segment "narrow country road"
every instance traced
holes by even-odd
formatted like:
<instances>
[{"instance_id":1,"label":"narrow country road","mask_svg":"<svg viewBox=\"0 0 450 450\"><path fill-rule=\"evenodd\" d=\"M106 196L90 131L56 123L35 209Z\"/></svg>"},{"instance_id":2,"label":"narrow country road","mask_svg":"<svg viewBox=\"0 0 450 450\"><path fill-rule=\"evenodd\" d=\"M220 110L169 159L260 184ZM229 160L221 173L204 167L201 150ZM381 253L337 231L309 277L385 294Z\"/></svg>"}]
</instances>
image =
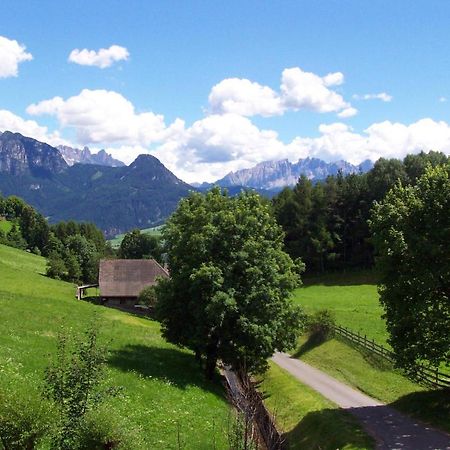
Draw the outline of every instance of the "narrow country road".
<instances>
[{"instance_id":1,"label":"narrow country road","mask_svg":"<svg viewBox=\"0 0 450 450\"><path fill-rule=\"evenodd\" d=\"M440 431L431 428L402 414L397 411L374 399L369 397L337 380L319 370L312 367L307 364L284 353L277 353L272 358L275 363L289 372L304 384L309 386L340 407L345 409L360 420L366 430L376 441L376 450L450 450L450 436Z\"/></svg>"}]
</instances>

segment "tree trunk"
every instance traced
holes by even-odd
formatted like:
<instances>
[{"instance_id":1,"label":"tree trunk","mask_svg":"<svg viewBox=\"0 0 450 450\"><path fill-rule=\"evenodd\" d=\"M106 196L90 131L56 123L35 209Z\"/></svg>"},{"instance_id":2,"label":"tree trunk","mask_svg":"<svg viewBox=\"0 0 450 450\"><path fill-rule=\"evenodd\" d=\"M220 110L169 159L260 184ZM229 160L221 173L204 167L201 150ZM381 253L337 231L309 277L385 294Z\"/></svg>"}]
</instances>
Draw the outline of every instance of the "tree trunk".
<instances>
[{"instance_id":1,"label":"tree trunk","mask_svg":"<svg viewBox=\"0 0 450 450\"><path fill-rule=\"evenodd\" d=\"M205 375L208 380L212 380L214 376L216 366L217 362L217 357L214 355L207 355L206 363L205 368Z\"/></svg>"},{"instance_id":2,"label":"tree trunk","mask_svg":"<svg viewBox=\"0 0 450 450\"><path fill-rule=\"evenodd\" d=\"M207 346L206 352L206 356L205 375L208 380L212 380L214 375L218 357L218 342L220 341L214 335L210 337L210 340Z\"/></svg>"}]
</instances>

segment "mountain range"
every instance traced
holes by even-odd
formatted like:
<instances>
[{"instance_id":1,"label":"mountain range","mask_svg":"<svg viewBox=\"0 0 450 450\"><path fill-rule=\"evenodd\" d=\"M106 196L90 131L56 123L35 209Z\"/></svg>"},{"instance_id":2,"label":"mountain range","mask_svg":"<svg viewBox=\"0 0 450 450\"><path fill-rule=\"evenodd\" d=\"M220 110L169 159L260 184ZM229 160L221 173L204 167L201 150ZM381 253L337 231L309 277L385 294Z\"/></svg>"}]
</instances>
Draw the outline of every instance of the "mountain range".
<instances>
[{"instance_id":1,"label":"mountain range","mask_svg":"<svg viewBox=\"0 0 450 450\"><path fill-rule=\"evenodd\" d=\"M308 157L304 159L299 159L297 163L292 163L286 159L277 161L271 161L261 162L252 168L239 170L235 172L231 172L221 179L213 183L228 188L238 186L242 186L259 190L278 191L287 186L294 186L302 174L312 181L317 181L326 179L329 175L336 175L339 171L344 175L366 172L373 167L373 163L369 159L358 165L357 166L342 160L336 162L328 163L320 159ZM202 189L209 188L211 184L205 183L198 186Z\"/></svg>"},{"instance_id":2,"label":"mountain range","mask_svg":"<svg viewBox=\"0 0 450 450\"><path fill-rule=\"evenodd\" d=\"M124 162L115 159L103 149L96 153L92 153L89 148L85 146L83 149L73 148L69 146L60 145L56 147L60 152L67 164L71 166L77 163L84 164L95 164L104 166L117 167L125 166Z\"/></svg>"},{"instance_id":3,"label":"mountain range","mask_svg":"<svg viewBox=\"0 0 450 450\"><path fill-rule=\"evenodd\" d=\"M55 147L20 134L7 131L0 133L0 192L4 195L17 195L38 209L52 223L62 220L89 221L100 227L108 237L137 228L147 228L162 223L175 209L180 199L188 195L191 190L204 190L216 185L227 188L230 194L234 195L249 187L266 196L272 196L286 186L294 186L301 174L316 182L340 171L345 175L369 171L373 165L370 160L356 166L344 161L328 163L316 158L304 158L293 164L287 160L263 162L252 168L231 172L217 182L198 184L194 187L180 180L156 158L150 155L141 155L128 166L113 158L103 150L93 155L87 146L81 150L66 146Z\"/></svg>"},{"instance_id":4,"label":"mountain range","mask_svg":"<svg viewBox=\"0 0 450 450\"><path fill-rule=\"evenodd\" d=\"M156 158L149 155L140 155L130 166L112 167L90 164L75 164L71 166L66 162L58 149L49 145L24 136L6 131L0 135L0 192L4 195L17 195L38 209L52 223L62 220L89 221L94 223L102 229L107 237L127 231L133 228L147 228L161 223L173 212L179 200L187 195L193 188L179 179Z\"/></svg>"}]
</instances>

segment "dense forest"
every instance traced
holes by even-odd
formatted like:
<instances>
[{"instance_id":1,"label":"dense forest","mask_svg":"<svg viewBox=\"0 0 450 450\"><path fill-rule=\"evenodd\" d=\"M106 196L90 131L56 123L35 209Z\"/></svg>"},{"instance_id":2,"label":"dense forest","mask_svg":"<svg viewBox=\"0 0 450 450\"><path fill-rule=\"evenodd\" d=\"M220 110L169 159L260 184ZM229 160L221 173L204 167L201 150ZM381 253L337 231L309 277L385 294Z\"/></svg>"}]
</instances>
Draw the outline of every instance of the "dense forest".
<instances>
[{"instance_id":1,"label":"dense forest","mask_svg":"<svg viewBox=\"0 0 450 450\"><path fill-rule=\"evenodd\" d=\"M389 190L397 183L405 185L414 185L419 177L424 173L427 165L436 166L450 161L449 157L439 151L406 156L403 161L396 159L379 159L371 170L364 174L359 174L330 176L324 181L314 183L302 175L294 189L286 188L273 199L274 211L278 222L285 230L285 248L292 258L301 258L306 265L306 272L312 273L353 268L370 268L374 263L374 250L368 224L371 209L375 202L381 201Z\"/></svg>"}]
</instances>

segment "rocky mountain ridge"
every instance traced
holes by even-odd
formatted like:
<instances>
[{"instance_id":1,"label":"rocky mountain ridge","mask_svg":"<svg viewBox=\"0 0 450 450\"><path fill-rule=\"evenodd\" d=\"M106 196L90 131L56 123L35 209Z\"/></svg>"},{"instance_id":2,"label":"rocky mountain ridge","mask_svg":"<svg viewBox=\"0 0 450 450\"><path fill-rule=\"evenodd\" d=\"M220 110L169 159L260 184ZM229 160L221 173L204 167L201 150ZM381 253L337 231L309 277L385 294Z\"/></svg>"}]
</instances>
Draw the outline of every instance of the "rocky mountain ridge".
<instances>
[{"instance_id":1,"label":"rocky mountain ridge","mask_svg":"<svg viewBox=\"0 0 450 450\"><path fill-rule=\"evenodd\" d=\"M56 147L58 149L69 166L71 166L77 163L84 164L95 164L104 166L115 167L120 167L125 165L122 161L115 159L103 149L96 153L92 153L89 148L85 146L83 149L74 148L69 146L60 145Z\"/></svg>"},{"instance_id":2,"label":"rocky mountain ridge","mask_svg":"<svg viewBox=\"0 0 450 450\"><path fill-rule=\"evenodd\" d=\"M251 168L239 170L235 172L231 172L221 179L213 183L223 187L241 186L258 189L277 190L287 186L294 186L297 182L300 176L303 175L312 180L317 181L325 179L331 175L336 175L339 171L344 175L348 175L354 173L366 172L373 167L373 163L369 159L358 165L341 160L334 162L328 163L318 158L312 158L308 157L304 159L300 159L295 164L286 159L277 161L268 161L262 162Z\"/></svg>"}]
</instances>

